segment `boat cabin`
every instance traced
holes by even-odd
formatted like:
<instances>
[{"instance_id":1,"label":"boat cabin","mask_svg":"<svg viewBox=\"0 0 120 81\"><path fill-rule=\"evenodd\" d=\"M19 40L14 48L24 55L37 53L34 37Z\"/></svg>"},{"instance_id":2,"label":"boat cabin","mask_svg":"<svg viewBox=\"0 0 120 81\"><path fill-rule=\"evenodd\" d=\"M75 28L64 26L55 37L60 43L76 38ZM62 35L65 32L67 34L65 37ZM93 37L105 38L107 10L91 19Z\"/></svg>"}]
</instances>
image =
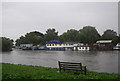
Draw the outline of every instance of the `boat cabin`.
<instances>
[{"instance_id":1,"label":"boat cabin","mask_svg":"<svg viewBox=\"0 0 120 81\"><path fill-rule=\"evenodd\" d=\"M96 49L101 50L112 50L113 47L112 40L100 40L96 42L98 48Z\"/></svg>"},{"instance_id":2,"label":"boat cabin","mask_svg":"<svg viewBox=\"0 0 120 81\"><path fill-rule=\"evenodd\" d=\"M68 44L63 44L59 42L49 42L47 43L46 44L46 48L49 50L72 50L73 49L73 45L75 44L70 44L66 43Z\"/></svg>"}]
</instances>

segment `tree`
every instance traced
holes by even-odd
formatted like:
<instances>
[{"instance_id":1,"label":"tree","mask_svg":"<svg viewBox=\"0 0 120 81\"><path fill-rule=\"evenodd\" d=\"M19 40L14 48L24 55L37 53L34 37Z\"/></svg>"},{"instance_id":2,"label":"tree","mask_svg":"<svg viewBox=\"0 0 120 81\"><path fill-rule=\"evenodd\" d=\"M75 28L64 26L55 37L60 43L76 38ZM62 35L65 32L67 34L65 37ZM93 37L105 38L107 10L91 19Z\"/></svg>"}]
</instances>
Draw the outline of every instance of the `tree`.
<instances>
[{"instance_id":1,"label":"tree","mask_svg":"<svg viewBox=\"0 0 120 81\"><path fill-rule=\"evenodd\" d=\"M0 39L2 39L2 42L0 43L0 46L2 46L2 51L11 51L13 46L13 40L10 39L5 37L0 37ZM1 44L2 43L2 44Z\"/></svg>"},{"instance_id":2,"label":"tree","mask_svg":"<svg viewBox=\"0 0 120 81\"><path fill-rule=\"evenodd\" d=\"M79 32L80 32L79 36L82 43L87 44L92 44L96 42L96 41L100 39L100 36L98 32L95 28L95 27L90 26L87 26L83 27L83 29L80 29Z\"/></svg>"},{"instance_id":3,"label":"tree","mask_svg":"<svg viewBox=\"0 0 120 81\"><path fill-rule=\"evenodd\" d=\"M78 40L77 35L78 37L79 32L78 31L74 29L69 29L71 30L67 30L67 32L64 32L61 36L60 34L59 40L65 42L77 42Z\"/></svg>"},{"instance_id":4,"label":"tree","mask_svg":"<svg viewBox=\"0 0 120 81\"><path fill-rule=\"evenodd\" d=\"M34 44L32 45L43 44L44 42L44 34L41 33L37 31L32 31L34 32L30 32L26 34L24 35L26 36L21 36L20 38L16 40L16 45L25 44Z\"/></svg>"},{"instance_id":5,"label":"tree","mask_svg":"<svg viewBox=\"0 0 120 81\"><path fill-rule=\"evenodd\" d=\"M118 41L119 37L118 38L117 34L114 30L108 29L105 31L104 32L101 38L104 40L112 40L115 45L119 40Z\"/></svg>"},{"instance_id":6,"label":"tree","mask_svg":"<svg viewBox=\"0 0 120 81\"><path fill-rule=\"evenodd\" d=\"M44 38L46 42L48 42L58 40L58 32L55 32L57 31L53 28L51 28L47 29L47 30Z\"/></svg>"},{"instance_id":7,"label":"tree","mask_svg":"<svg viewBox=\"0 0 120 81\"><path fill-rule=\"evenodd\" d=\"M111 30L109 29L103 32L105 33L102 35L102 39L111 40L115 38L116 38L117 34L114 30Z\"/></svg>"}]
</instances>

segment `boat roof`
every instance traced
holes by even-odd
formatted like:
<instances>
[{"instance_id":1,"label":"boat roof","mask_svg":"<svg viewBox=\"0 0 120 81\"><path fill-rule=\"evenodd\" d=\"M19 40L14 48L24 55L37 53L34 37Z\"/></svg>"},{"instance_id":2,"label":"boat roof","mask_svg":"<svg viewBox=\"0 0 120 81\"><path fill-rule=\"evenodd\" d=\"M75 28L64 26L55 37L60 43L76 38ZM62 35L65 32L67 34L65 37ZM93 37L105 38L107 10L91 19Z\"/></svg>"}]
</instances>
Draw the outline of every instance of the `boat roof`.
<instances>
[{"instance_id":1,"label":"boat roof","mask_svg":"<svg viewBox=\"0 0 120 81\"><path fill-rule=\"evenodd\" d=\"M62 44L59 42L48 42L45 44Z\"/></svg>"},{"instance_id":2,"label":"boat roof","mask_svg":"<svg viewBox=\"0 0 120 81\"><path fill-rule=\"evenodd\" d=\"M111 43L113 41L111 40L100 40L95 43Z\"/></svg>"}]
</instances>

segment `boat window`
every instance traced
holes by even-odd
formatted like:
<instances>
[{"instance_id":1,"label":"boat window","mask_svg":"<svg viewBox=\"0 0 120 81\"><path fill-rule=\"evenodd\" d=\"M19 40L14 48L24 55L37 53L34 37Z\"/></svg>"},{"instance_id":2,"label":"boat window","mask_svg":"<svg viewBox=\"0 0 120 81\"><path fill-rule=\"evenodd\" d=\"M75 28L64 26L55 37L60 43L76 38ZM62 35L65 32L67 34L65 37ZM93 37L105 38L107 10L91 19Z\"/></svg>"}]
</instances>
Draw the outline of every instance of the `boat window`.
<instances>
[{"instance_id":1,"label":"boat window","mask_svg":"<svg viewBox=\"0 0 120 81\"><path fill-rule=\"evenodd\" d=\"M84 47L81 48L84 49Z\"/></svg>"}]
</instances>

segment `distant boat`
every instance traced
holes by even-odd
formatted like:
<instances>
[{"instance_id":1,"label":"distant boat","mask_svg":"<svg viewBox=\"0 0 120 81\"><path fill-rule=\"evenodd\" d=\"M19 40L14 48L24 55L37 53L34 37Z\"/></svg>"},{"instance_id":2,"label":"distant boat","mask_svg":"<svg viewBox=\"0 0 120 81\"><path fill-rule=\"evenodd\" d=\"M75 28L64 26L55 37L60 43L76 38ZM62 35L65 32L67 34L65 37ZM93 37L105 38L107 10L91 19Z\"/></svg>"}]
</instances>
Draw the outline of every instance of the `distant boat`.
<instances>
[{"instance_id":1,"label":"distant boat","mask_svg":"<svg viewBox=\"0 0 120 81\"><path fill-rule=\"evenodd\" d=\"M74 51L71 49L65 49L65 51Z\"/></svg>"},{"instance_id":2,"label":"distant boat","mask_svg":"<svg viewBox=\"0 0 120 81\"><path fill-rule=\"evenodd\" d=\"M32 48L33 44L20 44L20 49L25 50L32 50Z\"/></svg>"},{"instance_id":3,"label":"distant boat","mask_svg":"<svg viewBox=\"0 0 120 81\"><path fill-rule=\"evenodd\" d=\"M40 46L42 47L38 47L38 50L46 50L46 47L44 46Z\"/></svg>"},{"instance_id":4,"label":"distant boat","mask_svg":"<svg viewBox=\"0 0 120 81\"><path fill-rule=\"evenodd\" d=\"M120 50L120 43L119 43L112 49L115 50Z\"/></svg>"},{"instance_id":5,"label":"distant boat","mask_svg":"<svg viewBox=\"0 0 120 81\"><path fill-rule=\"evenodd\" d=\"M35 46L31 49L36 50L46 50L46 47L44 46Z\"/></svg>"}]
</instances>

